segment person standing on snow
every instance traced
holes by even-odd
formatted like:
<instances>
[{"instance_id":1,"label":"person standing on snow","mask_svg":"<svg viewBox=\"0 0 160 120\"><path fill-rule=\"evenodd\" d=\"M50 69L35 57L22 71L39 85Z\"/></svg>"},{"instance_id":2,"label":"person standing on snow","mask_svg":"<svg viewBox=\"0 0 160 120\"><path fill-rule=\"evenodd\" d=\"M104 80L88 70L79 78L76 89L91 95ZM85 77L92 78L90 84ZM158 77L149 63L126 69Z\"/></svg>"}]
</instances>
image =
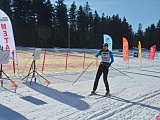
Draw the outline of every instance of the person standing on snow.
<instances>
[{"instance_id":1,"label":"person standing on snow","mask_svg":"<svg viewBox=\"0 0 160 120\"><path fill-rule=\"evenodd\" d=\"M110 91L108 82L107 78L109 70L109 68L114 61L114 58L112 52L108 50L108 44L106 43L103 44L103 49L98 52L95 56L96 57L100 56L101 54L102 61L100 63L96 76L94 83L93 90L91 93L92 94L94 94L97 88L100 77L102 74L103 72L103 79L106 89L106 95L109 94Z\"/></svg>"}]
</instances>

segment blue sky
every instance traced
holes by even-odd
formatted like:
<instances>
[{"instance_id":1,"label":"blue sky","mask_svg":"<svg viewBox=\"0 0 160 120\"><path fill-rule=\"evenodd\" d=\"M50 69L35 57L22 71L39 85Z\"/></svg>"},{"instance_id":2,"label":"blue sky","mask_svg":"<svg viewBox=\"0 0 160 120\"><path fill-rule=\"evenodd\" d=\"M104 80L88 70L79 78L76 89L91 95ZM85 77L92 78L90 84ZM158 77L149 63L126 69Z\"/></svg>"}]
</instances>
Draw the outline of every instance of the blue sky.
<instances>
[{"instance_id":1,"label":"blue sky","mask_svg":"<svg viewBox=\"0 0 160 120\"><path fill-rule=\"evenodd\" d=\"M87 1L88 1L93 13L96 9L99 14L101 17L102 13L105 13L105 15L109 15L110 16L118 14L120 18L126 17L127 21L132 27L135 32L137 31L139 23L143 24L142 25L142 29L144 30L149 26L154 23L156 26L160 18L160 0L69 0L64 0L64 3L68 6L66 7L70 8L70 5L75 1L78 10L79 6L80 5L84 6ZM56 0L51 0L53 4Z\"/></svg>"}]
</instances>

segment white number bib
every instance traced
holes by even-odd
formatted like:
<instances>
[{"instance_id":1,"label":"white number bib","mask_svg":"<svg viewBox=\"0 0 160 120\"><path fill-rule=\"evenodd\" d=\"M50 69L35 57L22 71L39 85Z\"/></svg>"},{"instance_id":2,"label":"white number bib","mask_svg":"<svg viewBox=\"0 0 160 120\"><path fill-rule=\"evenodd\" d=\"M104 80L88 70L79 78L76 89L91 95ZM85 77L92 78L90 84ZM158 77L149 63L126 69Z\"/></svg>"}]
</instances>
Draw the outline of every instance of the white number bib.
<instances>
[{"instance_id":1,"label":"white number bib","mask_svg":"<svg viewBox=\"0 0 160 120\"><path fill-rule=\"evenodd\" d=\"M101 52L102 62L105 62L109 63L110 61L110 57L109 52Z\"/></svg>"}]
</instances>

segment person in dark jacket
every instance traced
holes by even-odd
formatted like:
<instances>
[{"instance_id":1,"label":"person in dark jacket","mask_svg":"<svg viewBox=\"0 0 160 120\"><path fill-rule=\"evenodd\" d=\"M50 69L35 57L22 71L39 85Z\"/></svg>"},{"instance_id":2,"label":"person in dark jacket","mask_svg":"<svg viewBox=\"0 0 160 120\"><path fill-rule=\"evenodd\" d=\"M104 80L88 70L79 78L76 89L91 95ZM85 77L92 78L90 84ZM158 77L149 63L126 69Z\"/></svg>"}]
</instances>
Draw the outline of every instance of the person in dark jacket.
<instances>
[{"instance_id":1,"label":"person in dark jacket","mask_svg":"<svg viewBox=\"0 0 160 120\"><path fill-rule=\"evenodd\" d=\"M94 94L97 88L99 80L103 72L103 79L106 89L106 95L109 94L110 91L108 82L107 78L109 70L109 68L114 61L114 58L112 52L108 50L108 44L106 43L103 44L103 49L98 52L95 56L96 57L100 56L101 55L102 62L101 60L96 76L94 83L93 90L91 93Z\"/></svg>"}]
</instances>

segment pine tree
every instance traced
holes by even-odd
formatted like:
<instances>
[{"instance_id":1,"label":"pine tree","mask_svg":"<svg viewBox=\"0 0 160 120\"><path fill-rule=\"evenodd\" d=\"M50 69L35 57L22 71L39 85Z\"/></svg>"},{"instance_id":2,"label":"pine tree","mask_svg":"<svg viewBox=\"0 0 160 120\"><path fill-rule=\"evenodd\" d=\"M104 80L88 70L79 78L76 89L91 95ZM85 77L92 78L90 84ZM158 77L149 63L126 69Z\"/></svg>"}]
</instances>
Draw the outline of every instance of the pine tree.
<instances>
[{"instance_id":1,"label":"pine tree","mask_svg":"<svg viewBox=\"0 0 160 120\"><path fill-rule=\"evenodd\" d=\"M90 28L89 29L90 23L89 19L90 21L89 16L91 13L92 12L90 6L88 2L87 1L84 7L84 11L86 19L85 18L86 22L85 28L87 32L88 32L88 31Z\"/></svg>"},{"instance_id":2,"label":"pine tree","mask_svg":"<svg viewBox=\"0 0 160 120\"><path fill-rule=\"evenodd\" d=\"M92 40L92 43L94 43L94 48L101 48L103 43L103 37L101 25L101 19L98 14L96 10L94 13L93 24L93 36L94 36Z\"/></svg>"},{"instance_id":3,"label":"pine tree","mask_svg":"<svg viewBox=\"0 0 160 120\"><path fill-rule=\"evenodd\" d=\"M70 9L69 10L69 28L70 32L69 35L70 33L70 38L67 38L71 40L70 41L71 47L75 47L73 46L75 45L77 41L76 40L76 29L77 25L76 21L77 13L76 8L77 8L75 4L75 2L73 2Z\"/></svg>"},{"instance_id":4,"label":"pine tree","mask_svg":"<svg viewBox=\"0 0 160 120\"><path fill-rule=\"evenodd\" d=\"M157 49L160 50L160 19L157 24L156 30L157 32L157 37L156 42L157 40L156 45L157 43Z\"/></svg>"},{"instance_id":5,"label":"pine tree","mask_svg":"<svg viewBox=\"0 0 160 120\"><path fill-rule=\"evenodd\" d=\"M29 46L34 43L30 43L32 42L28 40L31 40L29 36L28 35L29 30L26 28L28 27L27 24L29 16L28 14L30 10L29 10L28 6L32 5L28 2L30 1L13 0L12 2L13 16L13 26L15 34L15 37L16 45L27 46Z\"/></svg>"},{"instance_id":6,"label":"pine tree","mask_svg":"<svg viewBox=\"0 0 160 120\"><path fill-rule=\"evenodd\" d=\"M0 9L4 11L10 18L12 21L12 15L11 4L11 0L0 0Z\"/></svg>"},{"instance_id":7,"label":"pine tree","mask_svg":"<svg viewBox=\"0 0 160 120\"><path fill-rule=\"evenodd\" d=\"M143 38L143 35L142 24L140 23L138 27L138 31L137 32L139 41L140 40L144 39Z\"/></svg>"},{"instance_id":8,"label":"pine tree","mask_svg":"<svg viewBox=\"0 0 160 120\"><path fill-rule=\"evenodd\" d=\"M80 43L75 46L83 48L86 47L85 43L86 35L85 37L86 33L85 31L87 30L85 29L86 21L85 23L86 19L85 13L82 6L79 6L78 12L77 15L77 31L78 39L77 39L79 42Z\"/></svg>"},{"instance_id":9,"label":"pine tree","mask_svg":"<svg viewBox=\"0 0 160 120\"><path fill-rule=\"evenodd\" d=\"M56 0L55 11L55 24L56 22L55 30L55 34L56 46L63 47L67 47L68 43L67 45L68 41L67 42L68 31L68 22L67 7L65 3L64 5L64 0L58 0L57 2Z\"/></svg>"},{"instance_id":10,"label":"pine tree","mask_svg":"<svg viewBox=\"0 0 160 120\"><path fill-rule=\"evenodd\" d=\"M105 33L106 20L105 14L103 13L101 18L101 22L102 34L106 34Z\"/></svg>"},{"instance_id":11,"label":"pine tree","mask_svg":"<svg viewBox=\"0 0 160 120\"><path fill-rule=\"evenodd\" d=\"M110 30L109 31L111 37L112 37L114 45L113 43L113 46L115 48L121 48L122 41L122 37L123 37L121 30L122 32L121 19L119 17L118 13L117 15L113 15L111 19L110 18L109 22L110 20L109 25Z\"/></svg>"},{"instance_id":12,"label":"pine tree","mask_svg":"<svg viewBox=\"0 0 160 120\"><path fill-rule=\"evenodd\" d=\"M149 49L150 49L150 47L154 45L155 43L156 45L156 37L157 39L156 35L157 37L156 32L156 28L154 24L150 24L152 25L150 26L147 28L146 28L144 37L146 41L146 48Z\"/></svg>"},{"instance_id":13,"label":"pine tree","mask_svg":"<svg viewBox=\"0 0 160 120\"><path fill-rule=\"evenodd\" d=\"M124 17L121 24L122 27L120 31L121 31L122 36L127 38L129 42L129 47L132 48L133 48L134 44L133 37L133 33L132 26L128 24L128 23L125 17ZM137 43L136 44L137 46ZM122 45L121 44L121 46L122 46Z\"/></svg>"},{"instance_id":14,"label":"pine tree","mask_svg":"<svg viewBox=\"0 0 160 120\"><path fill-rule=\"evenodd\" d=\"M89 41L91 41L90 36L90 32L89 32L92 26L92 8L91 10L90 6L88 2L86 2L84 8L83 8L85 15L85 27L84 25L85 29L85 38L84 43L86 48L88 46L89 48L90 44L93 44Z\"/></svg>"},{"instance_id":15,"label":"pine tree","mask_svg":"<svg viewBox=\"0 0 160 120\"><path fill-rule=\"evenodd\" d=\"M51 36L54 29L54 22L55 18L53 17L55 17L54 13L54 9L50 1L50 0L45 1L47 2L41 1L42 2L38 1L38 3L33 3L35 4L34 8L35 6L35 11L37 18L37 22L38 34L39 42L42 47L52 47L54 43L54 40L51 39Z\"/></svg>"}]
</instances>

